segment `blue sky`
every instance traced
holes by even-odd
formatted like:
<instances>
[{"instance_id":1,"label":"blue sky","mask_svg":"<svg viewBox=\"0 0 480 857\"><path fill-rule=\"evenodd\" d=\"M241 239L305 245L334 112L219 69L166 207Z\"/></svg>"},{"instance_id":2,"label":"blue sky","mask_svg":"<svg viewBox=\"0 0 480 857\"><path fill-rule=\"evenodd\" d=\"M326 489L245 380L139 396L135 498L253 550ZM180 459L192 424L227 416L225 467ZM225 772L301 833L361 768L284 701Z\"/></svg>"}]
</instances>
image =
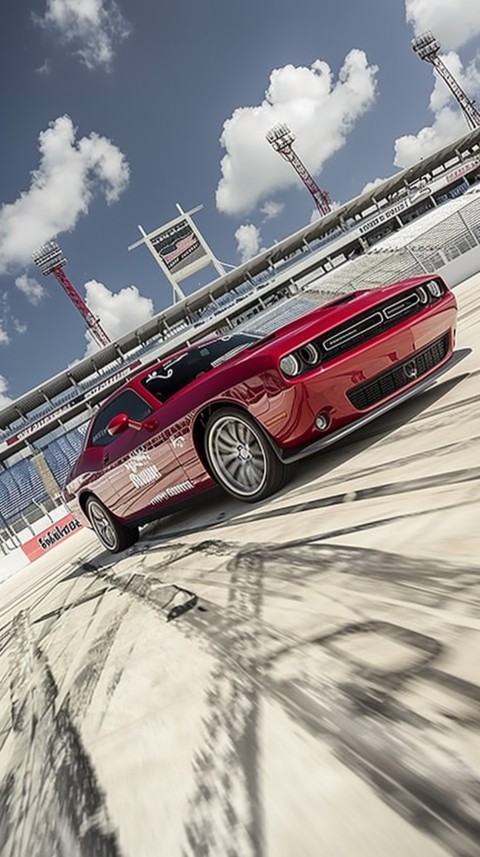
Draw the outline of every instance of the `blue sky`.
<instances>
[{"instance_id":1,"label":"blue sky","mask_svg":"<svg viewBox=\"0 0 480 857\"><path fill-rule=\"evenodd\" d=\"M171 288L144 247L128 253L126 247L139 237L137 223L149 231L176 216L176 201L186 209L204 203L195 220L218 258L233 265L306 224L313 215L312 201L289 167L269 147L263 136L271 125L286 121L296 134L296 150L334 201L342 202L359 193L369 182L389 175L467 131L463 118L430 68L413 54L409 43L414 34L431 28L442 43L445 61L472 96L480 97L480 5L469 0L336 0L335 4L309 0L245 0L241 5L225 0L182 0L171 4L141 0L29 0L7 4L2 16L0 94L2 121L0 176L0 406L84 356L88 347L82 320L54 279L43 277L30 261L31 253L46 240L57 238L69 260L66 271L112 337L134 327L171 302ZM187 293L214 276L210 268L181 284Z\"/></svg>"}]
</instances>

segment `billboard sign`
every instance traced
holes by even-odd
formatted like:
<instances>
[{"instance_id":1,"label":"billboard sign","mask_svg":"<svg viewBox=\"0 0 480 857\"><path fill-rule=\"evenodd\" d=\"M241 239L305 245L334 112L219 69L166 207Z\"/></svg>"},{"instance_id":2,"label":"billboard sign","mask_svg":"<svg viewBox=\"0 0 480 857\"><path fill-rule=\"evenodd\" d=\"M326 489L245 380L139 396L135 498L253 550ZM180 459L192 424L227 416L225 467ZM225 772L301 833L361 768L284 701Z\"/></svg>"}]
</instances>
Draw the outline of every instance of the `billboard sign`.
<instances>
[{"instance_id":1,"label":"billboard sign","mask_svg":"<svg viewBox=\"0 0 480 857\"><path fill-rule=\"evenodd\" d=\"M182 217L148 236L151 244L170 276L178 282L205 266L211 263L211 258L192 226L186 218Z\"/></svg>"}]
</instances>

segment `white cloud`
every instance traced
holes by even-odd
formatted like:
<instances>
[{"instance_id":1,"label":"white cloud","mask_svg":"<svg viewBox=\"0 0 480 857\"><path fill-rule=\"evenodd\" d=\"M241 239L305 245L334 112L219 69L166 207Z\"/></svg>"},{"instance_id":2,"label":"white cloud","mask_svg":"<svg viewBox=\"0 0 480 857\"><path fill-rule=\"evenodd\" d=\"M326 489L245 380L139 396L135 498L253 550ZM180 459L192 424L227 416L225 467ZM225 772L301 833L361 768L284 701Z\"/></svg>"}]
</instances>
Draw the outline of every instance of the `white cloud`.
<instances>
[{"instance_id":1,"label":"white cloud","mask_svg":"<svg viewBox=\"0 0 480 857\"><path fill-rule=\"evenodd\" d=\"M39 75L47 77L51 74L52 68L50 60L46 58L42 65L36 68L35 71Z\"/></svg>"},{"instance_id":2,"label":"white cloud","mask_svg":"<svg viewBox=\"0 0 480 857\"><path fill-rule=\"evenodd\" d=\"M480 5L477 0L405 0L406 20L412 25L416 36L430 29L442 45L445 50L456 49L460 48L470 40L480 34Z\"/></svg>"},{"instance_id":3,"label":"white cloud","mask_svg":"<svg viewBox=\"0 0 480 857\"><path fill-rule=\"evenodd\" d=\"M285 208L285 204L283 203L272 201L267 201L261 206L260 211L264 216L264 221L269 220L274 218L278 216Z\"/></svg>"},{"instance_id":4,"label":"white cloud","mask_svg":"<svg viewBox=\"0 0 480 857\"><path fill-rule=\"evenodd\" d=\"M416 163L466 133L465 121L460 112L445 106L436 116L432 125L423 128L415 135L405 135L395 141L395 155L394 162L397 167L406 168Z\"/></svg>"},{"instance_id":5,"label":"white cloud","mask_svg":"<svg viewBox=\"0 0 480 857\"><path fill-rule=\"evenodd\" d=\"M215 193L218 210L231 214L240 214L252 210L261 199L300 182L291 166L273 151L265 139L266 132L278 123L286 123L296 135L296 150L311 172L319 173L327 159L344 145L347 136L358 118L372 106L375 96L377 67L369 65L365 53L355 48L347 54L336 81L328 64L317 59L310 68L289 65L272 71L265 98L259 106L237 108L224 124L220 142L227 152L221 162L222 177Z\"/></svg>"},{"instance_id":6,"label":"white cloud","mask_svg":"<svg viewBox=\"0 0 480 857\"><path fill-rule=\"evenodd\" d=\"M47 294L46 290L40 282L24 274L15 279L15 285L27 298L30 303L37 305Z\"/></svg>"},{"instance_id":7,"label":"white cloud","mask_svg":"<svg viewBox=\"0 0 480 857\"><path fill-rule=\"evenodd\" d=\"M115 0L63 0L47 0L44 16L34 16L34 20L44 28L52 31L65 44L73 47L75 53L87 68L92 69L99 67L110 69L116 48L132 31Z\"/></svg>"},{"instance_id":8,"label":"white cloud","mask_svg":"<svg viewBox=\"0 0 480 857\"><path fill-rule=\"evenodd\" d=\"M10 341L10 337L8 331L10 319L10 315L8 303L8 295L6 291L0 294L0 345L7 345Z\"/></svg>"},{"instance_id":9,"label":"white cloud","mask_svg":"<svg viewBox=\"0 0 480 857\"><path fill-rule=\"evenodd\" d=\"M96 280L92 280L85 283L86 299L87 305L94 315L99 318L102 326L112 339L116 339L125 333L141 325L154 315L154 306L152 300L141 295L137 287L132 285L122 288L119 292L115 293ZM91 353L95 348L89 349L87 353Z\"/></svg>"},{"instance_id":10,"label":"white cloud","mask_svg":"<svg viewBox=\"0 0 480 857\"><path fill-rule=\"evenodd\" d=\"M443 80L435 72L433 89L430 97L429 106L434 115L434 120L432 125L424 127L416 134L405 135L395 140L395 165L402 168L408 167L458 138L466 134L469 130L464 116ZM472 97L480 94L480 68L477 62L473 61L464 69L460 57L454 51L441 56L445 64L465 91Z\"/></svg>"},{"instance_id":11,"label":"white cloud","mask_svg":"<svg viewBox=\"0 0 480 857\"><path fill-rule=\"evenodd\" d=\"M16 333L20 334L24 334L27 330L27 325L22 322L18 319L13 317L12 322Z\"/></svg>"},{"instance_id":12,"label":"white cloud","mask_svg":"<svg viewBox=\"0 0 480 857\"><path fill-rule=\"evenodd\" d=\"M40 165L33 173L29 189L21 193L15 202L3 205L0 209L0 273L7 271L11 266L24 265L30 261L32 252L62 232L72 230L81 214L86 214L95 195L103 195L108 203L116 201L128 185L129 177L129 166L122 152L109 140L93 132L88 136L76 140L76 130L69 116L61 116L54 121L39 136Z\"/></svg>"},{"instance_id":13,"label":"white cloud","mask_svg":"<svg viewBox=\"0 0 480 857\"><path fill-rule=\"evenodd\" d=\"M0 408L6 407L9 403L13 401L7 394L8 388L8 383L4 377L4 376L0 375Z\"/></svg>"},{"instance_id":14,"label":"white cloud","mask_svg":"<svg viewBox=\"0 0 480 857\"><path fill-rule=\"evenodd\" d=\"M261 235L259 230L254 224L245 224L238 227L235 233L235 238L237 242L237 252L240 257L242 263L243 263L254 257L260 251L261 243Z\"/></svg>"}]
</instances>

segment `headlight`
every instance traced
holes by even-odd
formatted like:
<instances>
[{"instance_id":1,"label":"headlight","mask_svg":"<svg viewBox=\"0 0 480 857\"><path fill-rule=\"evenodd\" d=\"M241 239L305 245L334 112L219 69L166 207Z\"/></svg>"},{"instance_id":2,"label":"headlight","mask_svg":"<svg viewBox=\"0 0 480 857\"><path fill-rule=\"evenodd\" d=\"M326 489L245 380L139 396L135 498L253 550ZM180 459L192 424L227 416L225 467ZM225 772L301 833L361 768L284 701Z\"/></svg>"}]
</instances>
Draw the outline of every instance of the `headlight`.
<instances>
[{"instance_id":1,"label":"headlight","mask_svg":"<svg viewBox=\"0 0 480 857\"><path fill-rule=\"evenodd\" d=\"M304 363L308 366L314 366L320 359L320 355L318 350L316 346L312 343L308 343L300 348L298 351L299 356Z\"/></svg>"},{"instance_id":2,"label":"headlight","mask_svg":"<svg viewBox=\"0 0 480 857\"><path fill-rule=\"evenodd\" d=\"M427 304L429 299L427 293L423 287L419 287L417 291L417 293L422 304Z\"/></svg>"},{"instance_id":3,"label":"headlight","mask_svg":"<svg viewBox=\"0 0 480 857\"><path fill-rule=\"evenodd\" d=\"M443 295L444 291L443 284L436 280L430 280L425 284L432 297L439 299Z\"/></svg>"},{"instance_id":4,"label":"headlight","mask_svg":"<svg viewBox=\"0 0 480 857\"><path fill-rule=\"evenodd\" d=\"M293 377L300 373L300 362L294 354L288 354L281 359L279 365L282 372L288 377Z\"/></svg>"}]
</instances>

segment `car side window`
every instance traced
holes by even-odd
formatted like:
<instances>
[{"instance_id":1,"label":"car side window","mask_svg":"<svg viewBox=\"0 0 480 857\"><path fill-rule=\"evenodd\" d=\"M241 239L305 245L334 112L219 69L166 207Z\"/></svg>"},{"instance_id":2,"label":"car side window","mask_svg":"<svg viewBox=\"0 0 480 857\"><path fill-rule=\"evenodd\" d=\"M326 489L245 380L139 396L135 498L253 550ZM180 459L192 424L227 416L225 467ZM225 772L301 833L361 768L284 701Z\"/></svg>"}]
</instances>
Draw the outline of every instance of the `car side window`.
<instances>
[{"instance_id":1,"label":"car side window","mask_svg":"<svg viewBox=\"0 0 480 857\"><path fill-rule=\"evenodd\" d=\"M132 420L141 421L145 419L152 413L152 409L137 393L130 389L121 393L97 414L91 429L89 440L89 445L94 446L106 446L115 440L115 436L108 435L107 427L113 417L121 413L126 413Z\"/></svg>"}]
</instances>

